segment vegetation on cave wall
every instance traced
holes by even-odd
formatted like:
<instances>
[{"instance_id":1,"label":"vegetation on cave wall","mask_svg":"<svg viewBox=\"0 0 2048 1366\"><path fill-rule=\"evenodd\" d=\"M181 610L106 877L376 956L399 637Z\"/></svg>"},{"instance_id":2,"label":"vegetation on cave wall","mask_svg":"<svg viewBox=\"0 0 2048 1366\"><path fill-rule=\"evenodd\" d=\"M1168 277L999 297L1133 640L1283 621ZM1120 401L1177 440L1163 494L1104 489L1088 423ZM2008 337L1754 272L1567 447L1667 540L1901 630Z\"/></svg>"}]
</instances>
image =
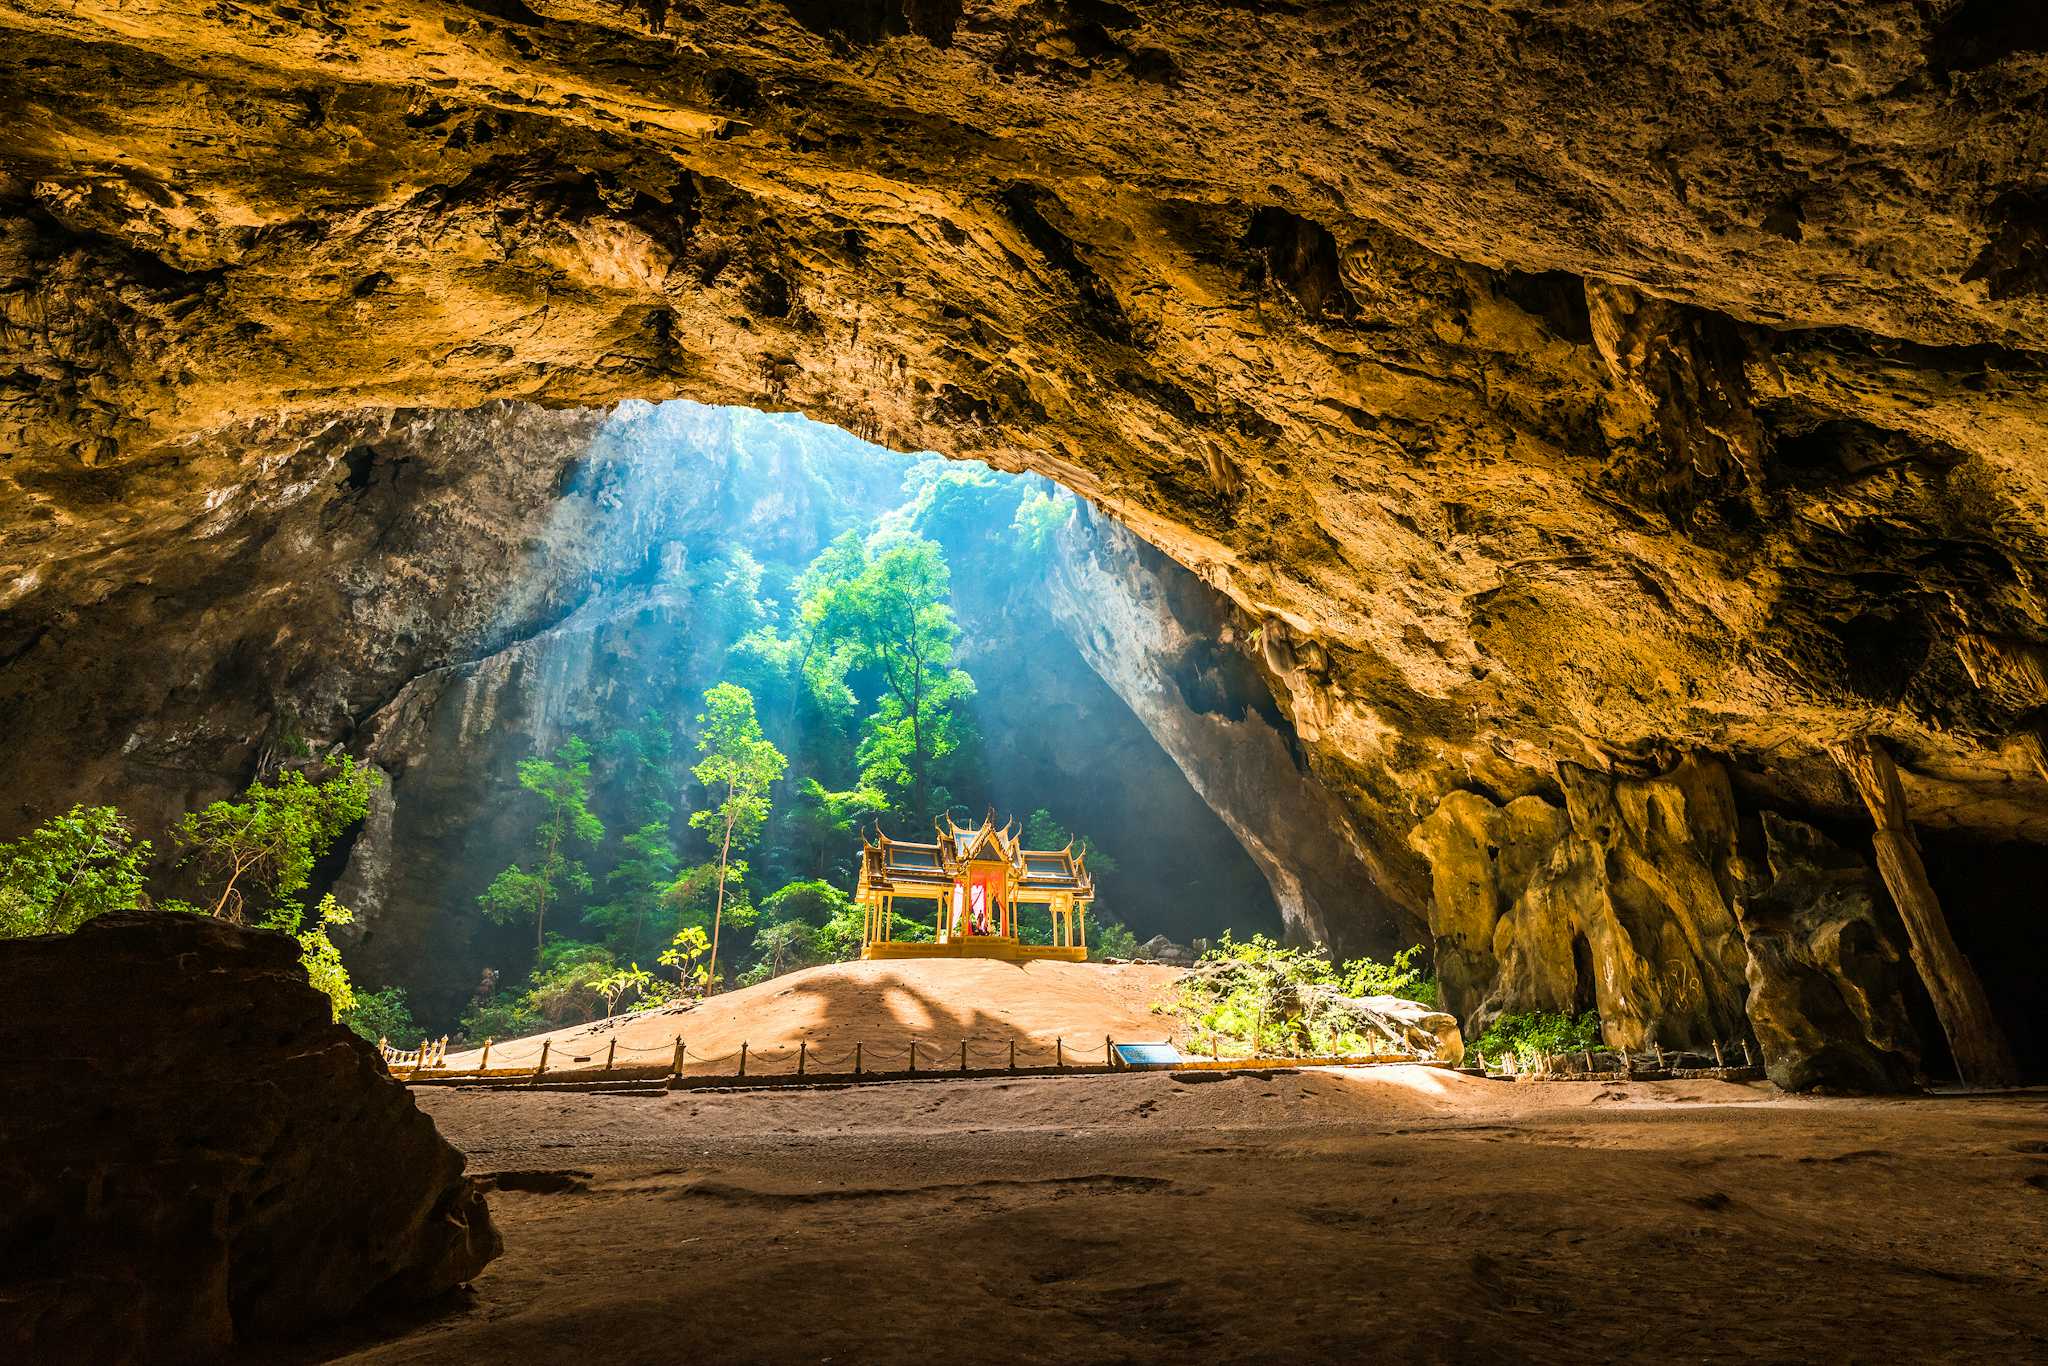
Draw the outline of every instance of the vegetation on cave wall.
<instances>
[{"instance_id":1,"label":"vegetation on cave wall","mask_svg":"<svg viewBox=\"0 0 2048 1366\"><path fill-rule=\"evenodd\" d=\"M135 837L128 822L114 806L78 807L38 825L19 840L0 845L0 938L69 933L100 915L142 908L208 915L292 935L310 984L330 998L336 1018L345 1018L357 1006L353 984L331 930L351 923L354 914L325 893L309 908L309 888L318 860L364 817L378 774L342 753L305 767L289 767L254 780L238 798L218 800L178 821L173 832L182 856L162 870L153 896L146 865L151 845ZM193 903L176 894L175 874L182 867L207 904Z\"/></svg>"}]
</instances>

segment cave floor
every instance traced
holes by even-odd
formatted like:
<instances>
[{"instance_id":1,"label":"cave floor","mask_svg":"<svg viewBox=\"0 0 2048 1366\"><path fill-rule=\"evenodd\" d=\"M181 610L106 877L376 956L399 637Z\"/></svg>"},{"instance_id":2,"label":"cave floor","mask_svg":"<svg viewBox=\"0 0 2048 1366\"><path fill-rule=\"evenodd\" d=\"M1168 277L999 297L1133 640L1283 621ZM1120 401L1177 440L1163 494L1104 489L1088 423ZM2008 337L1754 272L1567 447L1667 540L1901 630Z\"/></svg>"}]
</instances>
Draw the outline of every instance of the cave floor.
<instances>
[{"instance_id":1,"label":"cave floor","mask_svg":"<svg viewBox=\"0 0 2048 1366\"><path fill-rule=\"evenodd\" d=\"M641 1098L433 1091L418 1097L479 1173L571 1170L589 1175L556 1194L502 1189L491 1197L507 1248L465 1301L401 1323L363 1324L301 1358L357 1362L1008 1361L2012 1361L2048 1359L2048 1093L1890 1100L1810 1099L1725 1082L1501 1084L1413 1067L1372 1071L1003 1079Z\"/></svg>"}]
</instances>

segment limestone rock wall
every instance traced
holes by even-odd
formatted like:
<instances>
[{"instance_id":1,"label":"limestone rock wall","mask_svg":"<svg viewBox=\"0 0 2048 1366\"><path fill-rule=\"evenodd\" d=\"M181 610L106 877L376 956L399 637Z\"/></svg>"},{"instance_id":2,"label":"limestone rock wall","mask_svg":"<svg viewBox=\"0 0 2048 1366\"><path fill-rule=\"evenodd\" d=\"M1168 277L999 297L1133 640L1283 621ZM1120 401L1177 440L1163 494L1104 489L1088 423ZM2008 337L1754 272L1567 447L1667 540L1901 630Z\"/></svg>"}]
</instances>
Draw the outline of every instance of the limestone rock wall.
<instances>
[{"instance_id":1,"label":"limestone rock wall","mask_svg":"<svg viewBox=\"0 0 2048 1366\"><path fill-rule=\"evenodd\" d=\"M1267 683L1232 643L1237 630L1217 599L1160 558L1127 530L1084 509L1062 530L1058 555L1046 591L1051 610L1090 666L1136 714L1253 858L1269 883L1293 939L1330 945L1341 957L1370 952L1383 956L1416 941L1420 928L1385 895L1351 814L1310 770L1289 722L1275 707Z\"/></svg>"},{"instance_id":2,"label":"limestone rock wall","mask_svg":"<svg viewBox=\"0 0 2048 1366\"><path fill-rule=\"evenodd\" d=\"M1762 863L1722 764L1691 756L1660 776L1630 777L1561 769L1562 806L1535 795L1497 804L1470 790L1451 794L1411 835L1435 878L1430 925L1445 1004L1474 1036L1504 1012L1599 1010L1607 1043L1640 1053L1655 1045L1704 1051L1754 1037L1772 1079L1792 1090L1827 1084L1888 1091L1915 1084L1919 1058L1907 1012L1898 927L1867 863L1809 826L1766 812L1761 819Z\"/></svg>"},{"instance_id":3,"label":"limestone rock wall","mask_svg":"<svg viewBox=\"0 0 2048 1366\"><path fill-rule=\"evenodd\" d=\"M1864 1090L1898 1090L1913 1084L1919 1071L1920 1045L1902 1004L1910 964L1904 963L1896 920L1869 865L1806 825L1766 812L1762 818L1770 881L1737 905L1749 956L1747 1013L1773 1082L1793 1091L1828 1082Z\"/></svg>"},{"instance_id":4,"label":"limestone rock wall","mask_svg":"<svg viewBox=\"0 0 2048 1366\"><path fill-rule=\"evenodd\" d=\"M472 1278L502 1250L483 1198L463 1162L366 1043L331 1020L328 1000L307 984L291 938L186 914L115 914L91 922L74 934L0 943L0 1050L8 1058L11 1098L0 1131L0 1248L0 1352L13 1362L215 1362L233 1345L281 1337L370 1309L429 1300ZM122 1008L107 1010L106 982L121 983Z\"/></svg>"}]
</instances>

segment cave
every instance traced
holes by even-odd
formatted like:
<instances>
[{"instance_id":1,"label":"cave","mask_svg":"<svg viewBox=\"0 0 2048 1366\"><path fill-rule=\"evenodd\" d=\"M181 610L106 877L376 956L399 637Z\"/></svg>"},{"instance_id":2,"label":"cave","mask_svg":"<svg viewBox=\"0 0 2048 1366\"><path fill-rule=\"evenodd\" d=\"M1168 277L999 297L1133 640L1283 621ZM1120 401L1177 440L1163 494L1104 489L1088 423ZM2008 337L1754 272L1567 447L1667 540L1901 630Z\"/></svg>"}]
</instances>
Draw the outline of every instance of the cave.
<instances>
[{"instance_id":1,"label":"cave","mask_svg":"<svg viewBox=\"0 0 2048 1366\"><path fill-rule=\"evenodd\" d=\"M1802 7L1124 0L356 0L205 7L21 0L0 18L0 984L0 1050L27 1070L0 1124L0 1342L23 1361L559 1359L602 1325L628 1354L685 1343L708 1358L1605 1359L2040 1355L2048 1334L2028 1228L2046 1191L2038 885L2048 841L2048 46L2032 6L2000 0L1816 0ZM938 903L927 962L876 958L872 876L892 840L951 861L983 829L1014 855L1012 899L1036 850L1090 897L1084 961L1029 962L1044 925L977 959ZM877 1302L874 1287L938 1284L954 1296ZM1179 1050L1155 1070L1117 1041ZM675 1277L672 1246L719 1250ZM1272 1321L1283 1291L1319 1312Z\"/></svg>"}]
</instances>

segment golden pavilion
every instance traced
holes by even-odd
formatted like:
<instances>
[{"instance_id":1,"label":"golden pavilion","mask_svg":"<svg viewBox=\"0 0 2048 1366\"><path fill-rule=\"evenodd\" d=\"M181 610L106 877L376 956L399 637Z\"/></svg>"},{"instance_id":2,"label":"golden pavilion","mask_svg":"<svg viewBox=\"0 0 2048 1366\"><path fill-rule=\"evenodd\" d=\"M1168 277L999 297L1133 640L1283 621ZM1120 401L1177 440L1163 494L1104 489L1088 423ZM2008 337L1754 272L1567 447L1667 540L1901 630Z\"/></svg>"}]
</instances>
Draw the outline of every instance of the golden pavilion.
<instances>
[{"instance_id":1,"label":"golden pavilion","mask_svg":"<svg viewBox=\"0 0 2048 1366\"><path fill-rule=\"evenodd\" d=\"M1095 892L1082 855L1070 844L1062 850L1025 850L1012 826L997 827L992 811L978 827L960 828L947 817L930 844L895 840L877 830L871 841L865 831L856 900L866 911L862 957L869 959L976 957L1020 961L1044 959L1086 961L1085 916ZM899 902L931 903L933 939L910 941L894 938ZM1026 907L1044 907L1051 919L1051 944L1025 944L1020 935L1020 916Z\"/></svg>"}]
</instances>

